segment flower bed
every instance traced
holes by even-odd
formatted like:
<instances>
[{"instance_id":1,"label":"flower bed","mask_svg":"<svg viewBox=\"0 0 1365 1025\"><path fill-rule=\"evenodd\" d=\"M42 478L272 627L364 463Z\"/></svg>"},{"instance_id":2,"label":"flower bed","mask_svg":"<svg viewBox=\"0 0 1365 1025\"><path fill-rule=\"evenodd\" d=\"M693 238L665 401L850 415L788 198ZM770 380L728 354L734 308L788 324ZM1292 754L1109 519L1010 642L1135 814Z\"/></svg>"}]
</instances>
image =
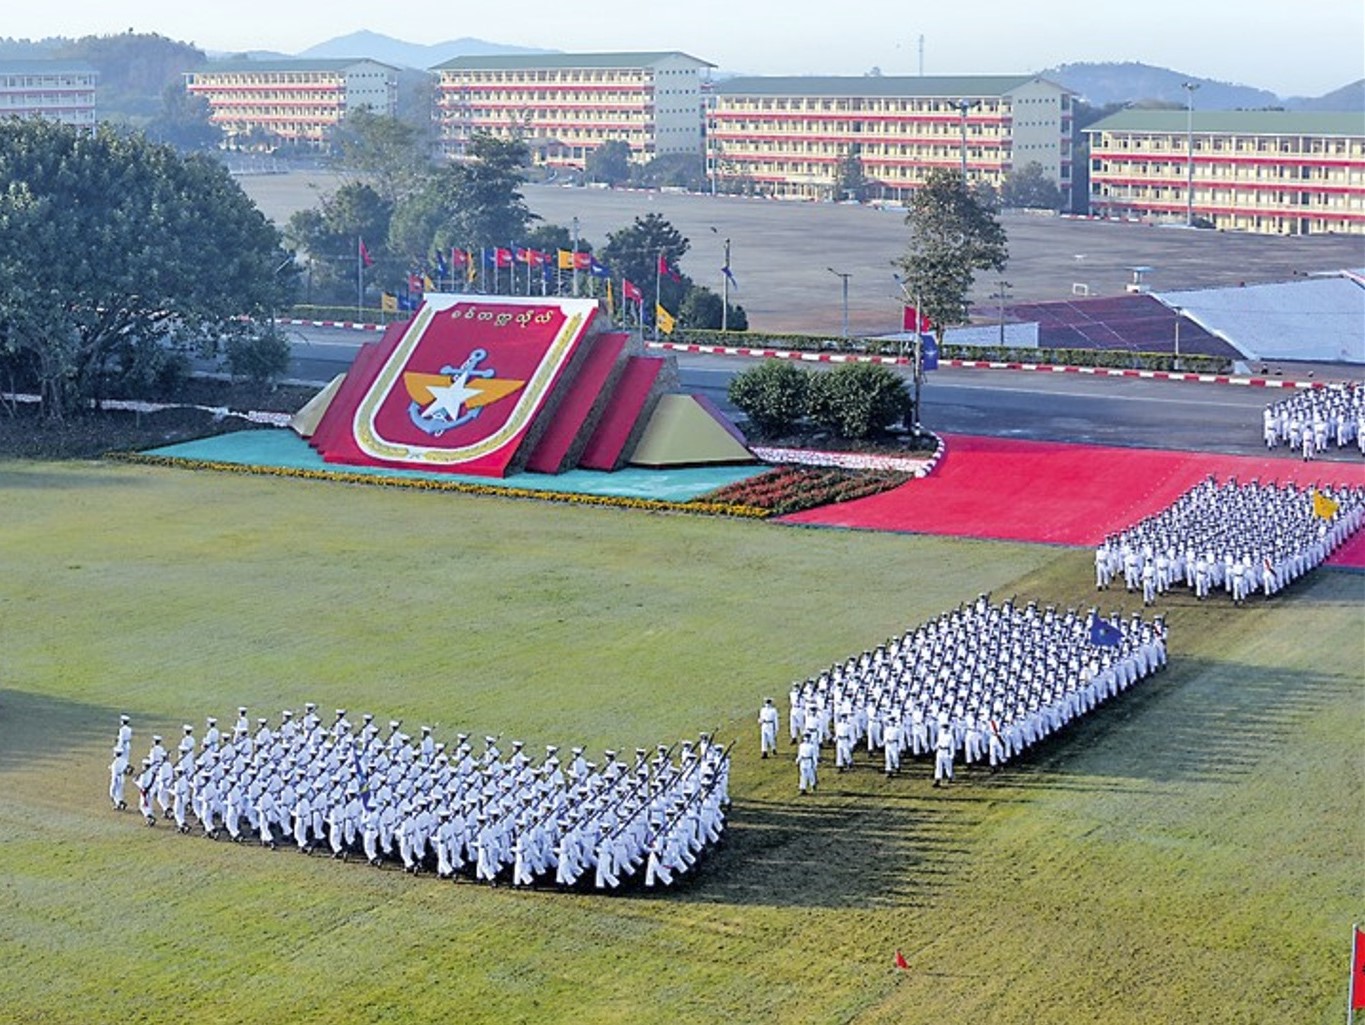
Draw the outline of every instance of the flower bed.
<instances>
[{"instance_id":1,"label":"flower bed","mask_svg":"<svg viewBox=\"0 0 1365 1025\"><path fill-rule=\"evenodd\" d=\"M769 515L784 515L820 506L854 500L897 487L914 478L912 473L886 469L858 470L839 467L821 467L784 465L758 476L723 487L705 495L698 501L727 504L733 503L742 507L762 509Z\"/></svg>"}]
</instances>

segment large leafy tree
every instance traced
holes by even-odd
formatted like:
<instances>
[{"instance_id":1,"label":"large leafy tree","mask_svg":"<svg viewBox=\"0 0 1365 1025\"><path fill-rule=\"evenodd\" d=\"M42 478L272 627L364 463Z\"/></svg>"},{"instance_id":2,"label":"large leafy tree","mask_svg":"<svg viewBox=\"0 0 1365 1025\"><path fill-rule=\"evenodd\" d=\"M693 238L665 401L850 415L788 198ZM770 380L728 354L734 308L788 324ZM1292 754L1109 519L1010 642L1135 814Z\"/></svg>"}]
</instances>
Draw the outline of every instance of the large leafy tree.
<instances>
[{"instance_id":1,"label":"large leafy tree","mask_svg":"<svg viewBox=\"0 0 1365 1025\"><path fill-rule=\"evenodd\" d=\"M412 124L396 117L377 113L364 106L349 112L332 136L333 164L337 169L369 186L390 204L395 204L423 187L430 171L429 140Z\"/></svg>"},{"instance_id":2,"label":"large leafy tree","mask_svg":"<svg viewBox=\"0 0 1365 1025\"><path fill-rule=\"evenodd\" d=\"M222 143L222 132L211 120L211 108L206 98L187 91L182 82L172 82L162 92L162 108L159 114L148 123L146 131L150 139L170 145L183 152L214 150Z\"/></svg>"},{"instance_id":3,"label":"large leafy tree","mask_svg":"<svg viewBox=\"0 0 1365 1025\"><path fill-rule=\"evenodd\" d=\"M912 195L906 219L911 235L906 253L894 262L902 271L907 295L918 302L922 312L933 321L941 343L943 328L968 322L968 297L977 271L1003 271L1008 258L1006 232L997 219L974 195L958 172L938 170L930 173L923 186Z\"/></svg>"},{"instance_id":4,"label":"large leafy tree","mask_svg":"<svg viewBox=\"0 0 1365 1025\"><path fill-rule=\"evenodd\" d=\"M170 148L103 128L93 135L47 121L0 121L0 363L11 378L39 388L46 417L62 419L76 402L157 374L169 347L197 343L217 350L228 336L252 330L253 317L262 321L285 301L294 283L279 235L219 163L201 156L181 157Z\"/></svg>"},{"instance_id":5,"label":"large leafy tree","mask_svg":"<svg viewBox=\"0 0 1365 1025\"><path fill-rule=\"evenodd\" d=\"M651 323L657 277L662 305L676 315L693 282L678 269L679 262L690 247L690 241L657 212L642 217L636 217L632 225L608 234L606 244L599 252L599 259L611 268L614 276L628 278L643 291L645 320ZM659 274L659 259L661 255L672 274Z\"/></svg>"},{"instance_id":6,"label":"large leafy tree","mask_svg":"<svg viewBox=\"0 0 1365 1025\"><path fill-rule=\"evenodd\" d=\"M585 160L585 174L588 180L615 185L626 182L631 177L631 150L629 144L623 140L614 140L607 141L593 149Z\"/></svg>"},{"instance_id":7,"label":"large leafy tree","mask_svg":"<svg viewBox=\"0 0 1365 1025\"><path fill-rule=\"evenodd\" d=\"M386 243L390 233L393 205L368 185L361 182L349 182L323 200L319 207L296 211L289 220L286 232L291 244L306 252L309 266L309 297L348 303L356 298L357 263L359 257L359 243L363 240L380 273L390 272L397 261L390 256Z\"/></svg>"},{"instance_id":8,"label":"large leafy tree","mask_svg":"<svg viewBox=\"0 0 1365 1025\"><path fill-rule=\"evenodd\" d=\"M1011 172L1006 179L1001 194L1003 205L1012 208L1024 208L1058 210L1062 204L1063 198L1060 188L1047 174L1042 165L1036 161L1031 161L1020 168Z\"/></svg>"}]
</instances>

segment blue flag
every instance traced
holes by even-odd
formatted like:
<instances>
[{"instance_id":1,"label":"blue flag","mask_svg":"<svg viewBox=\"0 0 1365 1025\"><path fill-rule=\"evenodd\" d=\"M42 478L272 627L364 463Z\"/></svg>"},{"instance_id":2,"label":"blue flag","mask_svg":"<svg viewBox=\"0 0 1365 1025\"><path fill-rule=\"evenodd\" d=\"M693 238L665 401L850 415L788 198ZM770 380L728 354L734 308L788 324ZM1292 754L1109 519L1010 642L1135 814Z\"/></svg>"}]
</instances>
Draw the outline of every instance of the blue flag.
<instances>
[{"instance_id":1,"label":"blue flag","mask_svg":"<svg viewBox=\"0 0 1365 1025\"><path fill-rule=\"evenodd\" d=\"M610 278L611 272L607 266L597 261L595 257L590 257L590 264L589 269L591 274L598 277L605 277Z\"/></svg>"},{"instance_id":2,"label":"blue flag","mask_svg":"<svg viewBox=\"0 0 1365 1025\"><path fill-rule=\"evenodd\" d=\"M1091 620L1090 629L1090 643L1095 646L1106 647L1116 647L1122 642L1122 633L1119 627L1112 624L1095 615Z\"/></svg>"},{"instance_id":3,"label":"blue flag","mask_svg":"<svg viewBox=\"0 0 1365 1025\"><path fill-rule=\"evenodd\" d=\"M722 272L725 278L729 283L730 287L738 291L740 287L728 264L722 267Z\"/></svg>"},{"instance_id":4,"label":"blue flag","mask_svg":"<svg viewBox=\"0 0 1365 1025\"><path fill-rule=\"evenodd\" d=\"M939 353L936 338L931 334L921 334L922 345L921 350L923 371L931 371L936 370L938 366Z\"/></svg>"}]
</instances>

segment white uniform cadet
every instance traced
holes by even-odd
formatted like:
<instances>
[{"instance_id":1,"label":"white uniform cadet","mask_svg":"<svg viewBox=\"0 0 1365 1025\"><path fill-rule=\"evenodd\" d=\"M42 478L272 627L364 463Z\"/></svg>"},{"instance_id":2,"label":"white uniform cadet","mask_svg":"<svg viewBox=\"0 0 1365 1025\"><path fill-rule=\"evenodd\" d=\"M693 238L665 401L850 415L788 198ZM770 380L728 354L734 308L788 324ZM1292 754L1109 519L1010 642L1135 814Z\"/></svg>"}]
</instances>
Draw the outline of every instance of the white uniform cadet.
<instances>
[{"instance_id":1,"label":"white uniform cadet","mask_svg":"<svg viewBox=\"0 0 1365 1025\"><path fill-rule=\"evenodd\" d=\"M779 714L771 698L766 698L758 716L760 728L761 756L765 759L776 752L777 737L779 726Z\"/></svg>"}]
</instances>

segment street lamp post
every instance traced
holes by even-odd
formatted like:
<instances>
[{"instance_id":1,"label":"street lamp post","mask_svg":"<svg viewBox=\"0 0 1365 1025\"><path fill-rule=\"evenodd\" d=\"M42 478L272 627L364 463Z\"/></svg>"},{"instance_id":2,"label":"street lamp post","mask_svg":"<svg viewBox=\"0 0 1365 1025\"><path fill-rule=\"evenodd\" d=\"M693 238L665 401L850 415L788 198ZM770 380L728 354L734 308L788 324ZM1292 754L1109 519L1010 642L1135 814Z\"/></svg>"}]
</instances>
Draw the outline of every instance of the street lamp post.
<instances>
[{"instance_id":1,"label":"street lamp post","mask_svg":"<svg viewBox=\"0 0 1365 1025\"><path fill-rule=\"evenodd\" d=\"M831 267L827 267L828 271L841 279L842 285L842 336L846 341L849 337L849 327L848 294L849 280L852 276L850 272L838 272Z\"/></svg>"},{"instance_id":2,"label":"street lamp post","mask_svg":"<svg viewBox=\"0 0 1365 1025\"><path fill-rule=\"evenodd\" d=\"M967 99L961 99L955 104L960 115L960 168L964 186L967 181L967 114L971 105Z\"/></svg>"},{"instance_id":3,"label":"street lamp post","mask_svg":"<svg viewBox=\"0 0 1365 1025\"><path fill-rule=\"evenodd\" d=\"M1186 221L1187 227L1192 227L1194 222L1193 205L1193 172L1194 168L1193 149L1193 115L1194 93L1199 87L1199 83L1186 81L1180 86L1187 92L1186 173L1186 198L1187 216Z\"/></svg>"},{"instance_id":4,"label":"street lamp post","mask_svg":"<svg viewBox=\"0 0 1365 1025\"><path fill-rule=\"evenodd\" d=\"M1005 345L1005 300L1011 296L1008 290L1013 284L1001 278L998 282L998 291L990 297L998 299L999 325L999 343L1002 349Z\"/></svg>"},{"instance_id":5,"label":"street lamp post","mask_svg":"<svg viewBox=\"0 0 1365 1025\"><path fill-rule=\"evenodd\" d=\"M1183 315L1183 309L1177 306L1174 310L1175 314L1174 337L1174 347L1173 370L1180 371L1180 326Z\"/></svg>"}]
</instances>

